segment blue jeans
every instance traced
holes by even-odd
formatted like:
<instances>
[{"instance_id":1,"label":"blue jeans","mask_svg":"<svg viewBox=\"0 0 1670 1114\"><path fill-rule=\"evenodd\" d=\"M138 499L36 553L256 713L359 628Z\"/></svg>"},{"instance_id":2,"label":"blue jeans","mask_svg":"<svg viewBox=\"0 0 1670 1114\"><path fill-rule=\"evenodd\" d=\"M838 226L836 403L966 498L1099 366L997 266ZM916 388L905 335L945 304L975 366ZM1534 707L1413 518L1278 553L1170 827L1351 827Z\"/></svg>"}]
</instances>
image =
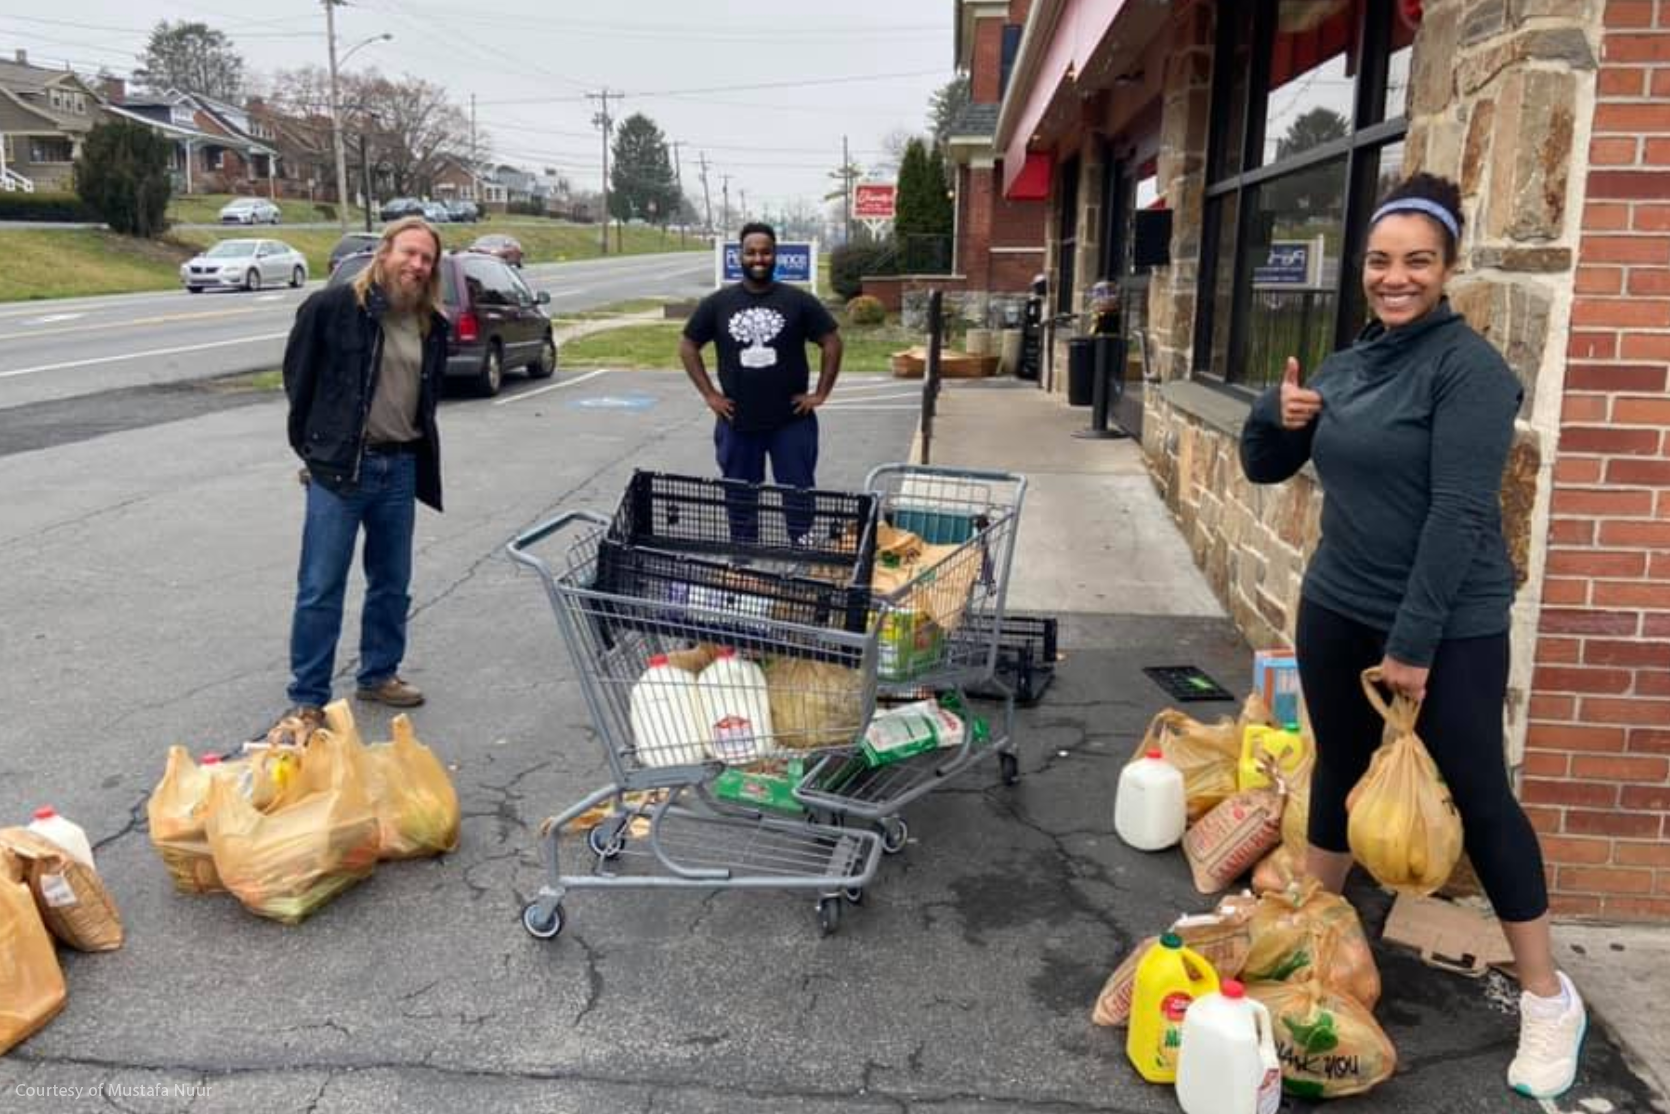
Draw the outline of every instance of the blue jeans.
<instances>
[{"instance_id":1,"label":"blue jeans","mask_svg":"<svg viewBox=\"0 0 1670 1114\"><path fill-rule=\"evenodd\" d=\"M340 495L317 482L307 484L306 509L291 637L291 683L287 693L292 704L322 707L330 700L336 647L341 630L344 596L358 532L364 527L363 564L367 587L361 619L359 687L372 688L395 676L405 653L415 514L416 457L411 454L365 454L356 491Z\"/></svg>"},{"instance_id":2,"label":"blue jeans","mask_svg":"<svg viewBox=\"0 0 1670 1114\"><path fill-rule=\"evenodd\" d=\"M773 482L780 487L814 488L818 449L818 423L814 412L770 430L739 432L723 417L716 420L714 436L717 462L724 478L757 484L764 483L769 458ZM733 541L752 543L760 541L757 504L743 493L727 493L727 507ZM814 519L811 499L785 498L786 538L770 537L765 544L781 545L799 540L810 528Z\"/></svg>"}]
</instances>

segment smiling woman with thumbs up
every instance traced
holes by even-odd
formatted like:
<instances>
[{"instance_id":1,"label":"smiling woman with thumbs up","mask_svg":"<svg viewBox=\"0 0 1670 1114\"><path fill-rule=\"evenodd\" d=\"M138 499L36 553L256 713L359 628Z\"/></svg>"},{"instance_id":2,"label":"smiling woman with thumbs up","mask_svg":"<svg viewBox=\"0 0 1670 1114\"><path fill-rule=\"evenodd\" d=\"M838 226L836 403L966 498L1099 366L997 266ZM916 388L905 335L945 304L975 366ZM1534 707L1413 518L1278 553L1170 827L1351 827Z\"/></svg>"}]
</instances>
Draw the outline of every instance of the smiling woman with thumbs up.
<instances>
[{"instance_id":1,"label":"smiling woman with thumbs up","mask_svg":"<svg viewBox=\"0 0 1670 1114\"><path fill-rule=\"evenodd\" d=\"M1537 837L1510 788L1502 745L1502 720L1508 677L1510 615L1515 579L1502 530L1500 484L1524 390L1499 353L1450 308L1443 294L1456 262L1463 221L1460 190L1447 180L1419 173L1393 189L1371 216L1361 278L1373 320L1351 346L1328 357L1308 380L1296 359L1288 358L1282 381L1255 400L1239 446L1244 472L1256 484L1280 484L1311 463L1324 493L1320 542L1305 572L1295 637L1302 687L1316 740L1308 826L1307 871L1338 893L1350 868L1346 799L1381 739L1381 721L1357 685L1362 670L1378 665L1388 687L1420 704L1416 730L1437 764L1462 818L1467 852L1512 946L1524 991L1520 1045L1507 1077L1514 1090L1539 1099L1560 1094L1574 1082L1586 1017L1580 996L1553 964L1543 863Z\"/></svg>"}]
</instances>

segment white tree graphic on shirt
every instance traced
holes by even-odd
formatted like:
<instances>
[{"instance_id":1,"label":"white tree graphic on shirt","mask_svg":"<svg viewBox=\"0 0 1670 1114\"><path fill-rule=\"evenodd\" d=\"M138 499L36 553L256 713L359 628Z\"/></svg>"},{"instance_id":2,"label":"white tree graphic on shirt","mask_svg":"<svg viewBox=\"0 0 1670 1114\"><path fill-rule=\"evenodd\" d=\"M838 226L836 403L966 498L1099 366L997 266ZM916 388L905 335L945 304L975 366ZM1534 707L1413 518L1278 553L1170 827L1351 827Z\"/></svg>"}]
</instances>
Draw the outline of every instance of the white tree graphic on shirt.
<instances>
[{"instance_id":1,"label":"white tree graphic on shirt","mask_svg":"<svg viewBox=\"0 0 1670 1114\"><path fill-rule=\"evenodd\" d=\"M781 332L787 322L778 310L765 307L751 307L732 315L727 324L727 329L732 338L747 346L738 357L744 367L754 368L774 366L777 361L776 349L764 347Z\"/></svg>"}]
</instances>

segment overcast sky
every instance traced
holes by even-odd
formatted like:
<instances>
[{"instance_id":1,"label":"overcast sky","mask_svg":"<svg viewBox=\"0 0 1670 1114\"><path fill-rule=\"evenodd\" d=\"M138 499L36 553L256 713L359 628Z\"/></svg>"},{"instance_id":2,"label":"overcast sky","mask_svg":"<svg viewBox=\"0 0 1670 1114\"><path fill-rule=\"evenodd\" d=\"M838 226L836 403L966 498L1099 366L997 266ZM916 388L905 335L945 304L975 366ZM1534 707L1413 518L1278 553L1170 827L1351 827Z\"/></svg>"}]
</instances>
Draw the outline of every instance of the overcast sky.
<instances>
[{"instance_id":1,"label":"overcast sky","mask_svg":"<svg viewBox=\"0 0 1670 1114\"><path fill-rule=\"evenodd\" d=\"M732 206L745 189L751 211L798 197L815 200L835 186L826 175L839 164L843 132L850 138L856 163L867 169L882 159L884 138L900 128L926 133L929 96L954 76L950 0L842 0L841 4L748 0L356 0L337 10L338 52L386 31L396 38L364 46L345 67L375 66L388 75L415 74L444 85L462 107L475 95L477 122L499 158L535 170L553 166L584 190L598 187L602 141L591 120L597 106L584 93L605 88L625 94L613 114L645 113L677 142L686 191L700 204L697 164L705 151L716 208L722 175L729 174ZM227 33L255 73L327 62L323 9L317 0L71 0L62 6L0 2L0 57L24 47L32 63L128 73L157 20L199 20Z\"/></svg>"}]
</instances>

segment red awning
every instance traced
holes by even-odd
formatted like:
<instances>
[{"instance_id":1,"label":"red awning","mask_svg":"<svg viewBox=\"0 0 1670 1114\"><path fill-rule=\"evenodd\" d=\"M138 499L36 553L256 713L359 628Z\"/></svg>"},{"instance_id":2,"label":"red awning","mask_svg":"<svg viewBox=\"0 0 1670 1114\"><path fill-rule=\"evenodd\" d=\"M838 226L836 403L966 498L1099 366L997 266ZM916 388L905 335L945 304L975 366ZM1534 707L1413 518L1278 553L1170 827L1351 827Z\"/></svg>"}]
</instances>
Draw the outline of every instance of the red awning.
<instances>
[{"instance_id":1,"label":"red awning","mask_svg":"<svg viewBox=\"0 0 1670 1114\"><path fill-rule=\"evenodd\" d=\"M1006 199L1016 201L1045 199L1049 196L1053 167L1053 158L1048 152L1027 152L1023 165L1004 194Z\"/></svg>"}]
</instances>

